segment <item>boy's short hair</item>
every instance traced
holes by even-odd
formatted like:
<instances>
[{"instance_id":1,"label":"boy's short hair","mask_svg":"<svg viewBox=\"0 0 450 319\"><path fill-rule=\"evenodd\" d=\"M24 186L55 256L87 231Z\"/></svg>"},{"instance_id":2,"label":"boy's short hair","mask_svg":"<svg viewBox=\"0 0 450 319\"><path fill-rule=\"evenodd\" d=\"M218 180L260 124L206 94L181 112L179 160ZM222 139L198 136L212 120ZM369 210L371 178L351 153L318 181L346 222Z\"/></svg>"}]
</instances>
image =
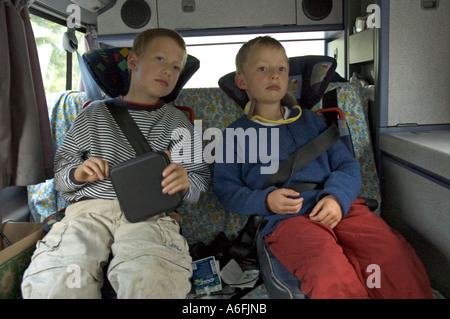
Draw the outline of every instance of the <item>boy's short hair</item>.
<instances>
[{"instance_id":1,"label":"boy's short hair","mask_svg":"<svg viewBox=\"0 0 450 319\"><path fill-rule=\"evenodd\" d=\"M158 37L168 37L172 39L186 52L186 45L184 40L179 33L173 30L162 28L154 28L143 31L136 36L133 43L132 52L139 56L144 52L148 44L154 39Z\"/></svg>"},{"instance_id":2,"label":"boy's short hair","mask_svg":"<svg viewBox=\"0 0 450 319\"><path fill-rule=\"evenodd\" d=\"M285 50L282 44L277 40L269 36L259 36L247 42L241 47L236 56L235 62L236 66L236 73L239 74L243 73L244 67L247 61L247 57L249 52L253 47L260 46L271 46L275 48L279 48Z\"/></svg>"},{"instance_id":3,"label":"boy's short hair","mask_svg":"<svg viewBox=\"0 0 450 319\"><path fill-rule=\"evenodd\" d=\"M180 34L173 30L164 28L151 28L153 29L148 29L140 33L135 37L131 51L135 53L137 56L141 56L151 41L158 37L167 37L172 39L182 48L185 53L184 57L183 68L185 63L186 63L187 55L186 45L184 40ZM129 68L128 70L128 79L131 83L132 72Z\"/></svg>"}]
</instances>

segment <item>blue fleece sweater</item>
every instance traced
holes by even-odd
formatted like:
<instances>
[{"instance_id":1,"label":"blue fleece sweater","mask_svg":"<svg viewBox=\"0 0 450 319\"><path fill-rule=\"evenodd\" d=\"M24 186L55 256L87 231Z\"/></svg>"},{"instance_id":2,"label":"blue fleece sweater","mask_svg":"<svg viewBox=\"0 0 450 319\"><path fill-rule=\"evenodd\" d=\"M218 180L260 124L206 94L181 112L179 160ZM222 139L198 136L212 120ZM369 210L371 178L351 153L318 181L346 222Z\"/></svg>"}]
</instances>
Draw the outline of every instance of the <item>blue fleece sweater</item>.
<instances>
[{"instance_id":1,"label":"blue fleece sweater","mask_svg":"<svg viewBox=\"0 0 450 319\"><path fill-rule=\"evenodd\" d=\"M263 190L263 186L270 174L261 173L275 162L280 163L296 150L304 145L325 130L327 126L320 116L309 110L305 110L299 119L289 124L283 124L269 127L252 121L244 116L234 122L222 133L222 152L216 152L216 160L214 168L214 190L223 207L233 213L244 215L262 215L267 222L262 231L263 237L269 233L284 219L309 213L321 198L330 194L335 196L339 200L344 218L353 202L358 196L361 186L361 178L359 165L343 143L339 140L330 148L316 159L294 173L284 186L305 182L320 183L324 185L323 189L306 191L299 196L304 198L302 209L297 215L280 215L270 212L266 206L266 196L277 187L270 187ZM291 110L290 118L298 115L298 110ZM271 157L278 154L277 158ZM268 162L268 156L272 162Z\"/></svg>"}]
</instances>

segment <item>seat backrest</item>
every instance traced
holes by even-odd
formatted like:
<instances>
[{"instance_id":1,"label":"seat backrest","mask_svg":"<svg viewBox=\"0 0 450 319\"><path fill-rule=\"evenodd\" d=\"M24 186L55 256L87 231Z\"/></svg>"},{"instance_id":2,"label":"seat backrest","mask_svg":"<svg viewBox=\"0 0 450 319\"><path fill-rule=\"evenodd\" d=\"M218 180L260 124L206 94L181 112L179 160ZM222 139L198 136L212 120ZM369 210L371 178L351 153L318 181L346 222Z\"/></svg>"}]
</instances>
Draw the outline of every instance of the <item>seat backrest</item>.
<instances>
[{"instance_id":1,"label":"seat backrest","mask_svg":"<svg viewBox=\"0 0 450 319\"><path fill-rule=\"evenodd\" d=\"M236 237L238 233L244 226L248 218L230 213L224 209L215 196L212 185L214 170L214 163L209 164L211 175L210 186L206 192L202 194L197 204L189 205L184 205L177 210L181 217L183 234L187 239L190 244L202 242L208 245L220 232L224 232L228 239ZM219 88L197 88L195 89L183 89L180 93L178 97L173 103L176 105L185 105L193 109L195 116L195 126L201 129L203 133L210 128L216 128L222 131L235 120L243 115L243 110ZM212 141L203 139L203 147Z\"/></svg>"},{"instance_id":2,"label":"seat backrest","mask_svg":"<svg viewBox=\"0 0 450 319\"><path fill-rule=\"evenodd\" d=\"M91 76L105 94L113 98L127 93L130 86L127 59L131 51L130 47L117 47L113 48L99 49L87 52L83 54L83 60L86 64ZM188 55L186 63L180 75L177 83L173 91L168 95L162 98L167 103L173 101L178 95L187 82L200 67L200 61L193 56Z\"/></svg>"},{"instance_id":3,"label":"seat backrest","mask_svg":"<svg viewBox=\"0 0 450 319\"><path fill-rule=\"evenodd\" d=\"M334 76L337 64L336 59L326 56L317 56L311 55L307 56L293 57L289 59L289 75L290 83L288 89L288 93L292 95L297 100L297 104L303 108L310 109L321 100L329 84ZM243 109L249 100L245 91L238 88L235 83L235 78L236 72L230 72L219 79L219 87Z\"/></svg>"}]
</instances>

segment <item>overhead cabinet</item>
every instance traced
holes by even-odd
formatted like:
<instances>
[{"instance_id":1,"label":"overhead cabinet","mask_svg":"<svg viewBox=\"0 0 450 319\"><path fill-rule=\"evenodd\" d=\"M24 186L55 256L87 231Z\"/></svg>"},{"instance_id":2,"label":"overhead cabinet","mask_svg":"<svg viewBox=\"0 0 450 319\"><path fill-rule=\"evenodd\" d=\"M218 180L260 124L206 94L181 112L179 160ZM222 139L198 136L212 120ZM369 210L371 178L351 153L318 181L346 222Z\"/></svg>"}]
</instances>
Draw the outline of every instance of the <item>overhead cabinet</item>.
<instances>
[{"instance_id":1,"label":"overhead cabinet","mask_svg":"<svg viewBox=\"0 0 450 319\"><path fill-rule=\"evenodd\" d=\"M159 27L181 30L240 27L255 27L269 25L296 25L296 4L294 0L283 0L279 1L267 0L229 0L225 1L221 0L198 0L194 1L158 1Z\"/></svg>"},{"instance_id":2,"label":"overhead cabinet","mask_svg":"<svg viewBox=\"0 0 450 319\"><path fill-rule=\"evenodd\" d=\"M105 35L128 40L137 33L149 28L159 27L188 32L199 30L221 30L226 33L230 32L230 29L261 28L264 34L264 27L278 27L292 31L330 31L343 30L344 26L343 11L343 0L330 0L324 1L310 0L178 0L116 0L109 7L105 7L99 14L97 20L98 34L102 41L106 40Z\"/></svg>"}]
</instances>

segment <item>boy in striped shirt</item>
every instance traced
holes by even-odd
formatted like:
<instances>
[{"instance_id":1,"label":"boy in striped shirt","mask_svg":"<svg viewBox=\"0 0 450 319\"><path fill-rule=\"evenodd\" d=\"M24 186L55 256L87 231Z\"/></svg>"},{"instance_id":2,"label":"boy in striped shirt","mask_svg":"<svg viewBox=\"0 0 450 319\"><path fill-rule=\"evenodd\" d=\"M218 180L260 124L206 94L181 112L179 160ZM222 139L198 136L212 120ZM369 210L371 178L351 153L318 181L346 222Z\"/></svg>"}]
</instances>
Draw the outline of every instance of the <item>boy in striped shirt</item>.
<instances>
[{"instance_id":1,"label":"boy in striped shirt","mask_svg":"<svg viewBox=\"0 0 450 319\"><path fill-rule=\"evenodd\" d=\"M178 224L172 217L162 214L137 223L131 223L126 220L121 210L109 177L110 167L135 157L135 152L112 117L103 101L95 101L79 114L55 157L55 188L63 193L65 200L72 204L67 207L65 218L55 225L38 245L22 283L23 298L100 298L103 281L103 267L112 256L108 269L108 278L119 298L184 298L190 290L191 260L187 243L180 233ZM127 108L153 149L157 151L167 151L173 162L163 171L162 192L169 194L181 192L184 203L195 203L208 186L209 170L205 163L192 160L195 156L202 152L200 136L195 132L192 124L181 111L164 103L161 98L171 93L186 62L187 54L184 40L178 33L167 29L150 29L139 34L135 39L132 50L128 58L128 67L131 74L129 92L125 95L111 100L119 106ZM173 133L180 129L188 129L191 139L180 137ZM188 147L192 152L183 152Z\"/></svg>"}]
</instances>

